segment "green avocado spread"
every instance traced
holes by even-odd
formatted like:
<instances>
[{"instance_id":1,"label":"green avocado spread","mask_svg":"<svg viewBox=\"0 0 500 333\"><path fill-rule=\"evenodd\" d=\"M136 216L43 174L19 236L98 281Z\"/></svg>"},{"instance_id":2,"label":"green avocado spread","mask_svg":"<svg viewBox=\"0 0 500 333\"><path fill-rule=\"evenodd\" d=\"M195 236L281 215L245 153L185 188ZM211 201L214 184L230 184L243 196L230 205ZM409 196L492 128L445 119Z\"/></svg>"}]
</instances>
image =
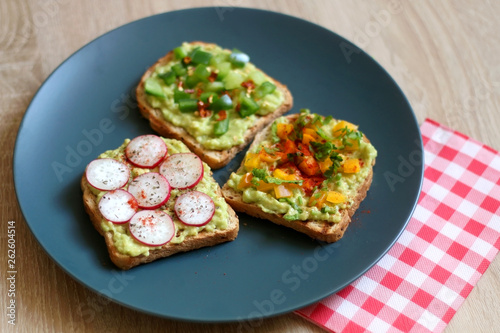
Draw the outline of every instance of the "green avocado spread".
<instances>
[{"instance_id":1,"label":"green avocado spread","mask_svg":"<svg viewBox=\"0 0 500 333\"><path fill-rule=\"evenodd\" d=\"M205 148L215 150L224 150L243 143L245 133L255 122L257 118L275 111L284 101L284 92L275 85L273 80L253 65L246 54L238 50L229 51L213 44L199 45L184 43L174 50L174 59L165 65L156 67L154 73L145 81L145 89L148 103L153 107L161 110L164 118L175 126L182 127Z\"/></svg>"},{"instance_id":2,"label":"green avocado spread","mask_svg":"<svg viewBox=\"0 0 500 333\"><path fill-rule=\"evenodd\" d=\"M188 226L179 221L173 209L176 198L183 193L190 190L172 189L170 197L166 204L158 209L165 211L171 217L175 224L176 232L173 238L169 243L177 244L182 243L185 238L189 236L194 236L203 231L211 232L217 230L226 230L229 217L227 204L223 198L217 194L218 185L211 176L211 172L209 166L204 163L204 175L202 180L193 189L205 193L213 199L216 209L213 217L209 223L201 227ZM122 224L115 224L103 218L101 225L103 231L113 233L113 240L118 251L129 256L136 256L143 255L148 256L151 249L157 249L161 247L148 246L140 243L131 236L128 227L128 223ZM125 156L125 149L130 140L126 139L122 145L116 149L107 151L101 154L98 158L112 158L127 164L131 170L130 180L141 174L148 172L158 172L158 167L151 169L140 168L132 166L127 160ZM181 142L173 139L163 139L168 147L168 154L171 155L177 153L190 152L188 148ZM97 197L97 203L106 192L104 192L91 187L92 191ZM128 187L128 183L124 188Z\"/></svg>"},{"instance_id":3,"label":"green avocado spread","mask_svg":"<svg viewBox=\"0 0 500 333\"><path fill-rule=\"evenodd\" d=\"M263 141L248 151L242 166L237 172L231 174L228 185L236 191L241 193L244 202L257 204L265 213L282 214L286 220L310 220L337 223L342 219L342 211L351 206L357 193L371 171L377 155L376 149L353 124L312 114L307 110L303 110L293 121L286 117L278 118L274 123L271 130Z\"/></svg>"}]
</instances>

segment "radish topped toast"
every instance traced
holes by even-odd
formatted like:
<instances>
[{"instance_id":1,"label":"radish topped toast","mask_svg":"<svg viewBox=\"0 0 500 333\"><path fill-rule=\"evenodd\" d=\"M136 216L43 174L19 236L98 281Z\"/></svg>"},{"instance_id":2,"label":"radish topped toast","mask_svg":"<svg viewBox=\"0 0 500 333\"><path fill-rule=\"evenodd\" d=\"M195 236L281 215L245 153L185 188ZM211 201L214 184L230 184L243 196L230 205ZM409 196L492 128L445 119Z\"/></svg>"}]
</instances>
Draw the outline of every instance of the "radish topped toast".
<instances>
[{"instance_id":1,"label":"radish topped toast","mask_svg":"<svg viewBox=\"0 0 500 333\"><path fill-rule=\"evenodd\" d=\"M180 252L184 252L233 240L237 237L239 225L237 216L221 195L221 189L211 175L210 167L194 154L180 141L173 139L167 139L154 135L142 135L131 140L127 139L117 149L104 152L96 159L89 163L81 180L85 210L89 215L94 226L105 239L111 261L119 268L126 269Z\"/></svg>"},{"instance_id":2,"label":"radish topped toast","mask_svg":"<svg viewBox=\"0 0 500 333\"><path fill-rule=\"evenodd\" d=\"M316 239L328 242L335 242L342 237L361 201L365 198L371 183L377 151L357 126L345 121L310 113L306 108L299 113L279 118L258 134L249 149L239 169L232 173L222 190L227 202L237 211L268 220L294 229Z\"/></svg>"}]
</instances>

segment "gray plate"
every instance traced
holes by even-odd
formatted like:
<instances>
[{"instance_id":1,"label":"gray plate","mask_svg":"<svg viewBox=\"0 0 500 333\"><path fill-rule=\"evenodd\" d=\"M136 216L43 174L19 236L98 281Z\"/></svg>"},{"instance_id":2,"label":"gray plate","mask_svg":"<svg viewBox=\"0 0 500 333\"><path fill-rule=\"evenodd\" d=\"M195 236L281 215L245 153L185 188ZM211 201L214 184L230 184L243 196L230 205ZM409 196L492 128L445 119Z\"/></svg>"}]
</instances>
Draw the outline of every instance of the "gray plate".
<instances>
[{"instance_id":1,"label":"gray plate","mask_svg":"<svg viewBox=\"0 0 500 333\"><path fill-rule=\"evenodd\" d=\"M52 259L69 274L86 286L125 306L159 316L186 320L212 322L233 321L270 316L288 312L310 304L342 289L375 264L391 247L406 225L416 204L423 174L422 147L418 125L408 102L394 81L374 60L341 37L317 25L285 15L253 9L219 7L191 9L160 14L127 24L100 37L82 48L61 64L43 84L31 102L19 130L14 157L15 187L22 212L33 234ZM171 49L184 41L194 40L213 42L227 48L236 47L248 53L256 65L288 86L294 97L294 113L303 108L357 123L379 150L372 187L342 241L329 245L320 243L294 231L240 213L240 234L234 242L181 254L124 272L115 269L109 259L103 239L93 228L83 208L79 180L87 164L104 150L117 148L125 139L152 132L146 121L140 117L134 98L134 89L145 69ZM215 178L222 185L242 160L243 151L225 168L214 173ZM88 319L97 313L89 304L82 304L78 311Z\"/></svg>"}]
</instances>

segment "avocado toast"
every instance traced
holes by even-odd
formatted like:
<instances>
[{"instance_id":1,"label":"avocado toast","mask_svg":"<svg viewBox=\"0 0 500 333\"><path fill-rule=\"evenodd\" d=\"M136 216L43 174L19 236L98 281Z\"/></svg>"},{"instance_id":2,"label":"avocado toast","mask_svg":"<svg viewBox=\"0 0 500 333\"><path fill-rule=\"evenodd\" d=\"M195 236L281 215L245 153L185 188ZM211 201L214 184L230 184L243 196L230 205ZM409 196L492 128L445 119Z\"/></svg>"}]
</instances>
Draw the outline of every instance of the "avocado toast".
<instances>
[{"instance_id":1,"label":"avocado toast","mask_svg":"<svg viewBox=\"0 0 500 333\"><path fill-rule=\"evenodd\" d=\"M366 137L351 123L314 114L310 114L308 110L301 110L301 113L279 118L258 134L249 149L239 169L233 173L221 190L226 200L237 212L243 212L256 217L269 220L277 224L286 226L308 235L312 238L328 242L335 242L342 237L360 203L364 199L371 184L377 152Z\"/></svg>"},{"instance_id":2,"label":"avocado toast","mask_svg":"<svg viewBox=\"0 0 500 333\"><path fill-rule=\"evenodd\" d=\"M111 261L118 267L125 270L144 263L175 254L217 244L235 239L239 229L238 219L234 211L223 199L220 188L211 175L211 169L195 155L181 142L174 139L166 139L151 135L144 135L131 140L127 139L117 149L104 152L87 166L86 171L81 180L84 206L96 230L104 237Z\"/></svg>"},{"instance_id":3,"label":"avocado toast","mask_svg":"<svg viewBox=\"0 0 500 333\"><path fill-rule=\"evenodd\" d=\"M228 50L211 43L199 42L184 43L166 54L144 73L136 90L137 101L142 115L149 120L151 127L161 135L181 140L196 154L214 170L224 166L240 151L247 146L257 133L268 124L291 109L293 102L292 96L286 86L262 72L249 61L248 55L238 50Z\"/></svg>"}]
</instances>

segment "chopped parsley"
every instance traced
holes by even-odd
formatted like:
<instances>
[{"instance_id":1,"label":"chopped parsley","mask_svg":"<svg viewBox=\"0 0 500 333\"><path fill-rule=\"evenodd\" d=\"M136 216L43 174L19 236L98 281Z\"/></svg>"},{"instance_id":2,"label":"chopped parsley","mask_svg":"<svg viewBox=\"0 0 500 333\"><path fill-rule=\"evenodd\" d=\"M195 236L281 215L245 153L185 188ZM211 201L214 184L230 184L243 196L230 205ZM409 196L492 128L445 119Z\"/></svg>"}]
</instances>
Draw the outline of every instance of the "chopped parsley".
<instances>
[{"instance_id":1,"label":"chopped parsley","mask_svg":"<svg viewBox=\"0 0 500 333\"><path fill-rule=\"evenodd\" d=\"M260 169L256 168L252 170L252 174L254 178L258 178L264 180L267 176L267 171L264 169Z\"/></svg>"},{"instance_id":2,"label":"chopped parsley","mask_svg":"<svg viewBox=\"0 0 500 333\"><path fill-rule=\"evenodd\" d=\"M272 126L271 127L271 140L273 143L277 143L280 142L280 139L277 134L277 122L273 122Z\"/></svg>"},{"instance_id":3,"label":"chopped parsley","mask_svg":"<svg viewBox=\"0 0 500 333\"><path fill-rule=\"evenodd\" d=\"M298 220L299 218L299 214L298 212L292 215L284 215L284 218L287 220L293 221L294 220Z\"/></svg>"},{"instance_id":4,"label":"chopped parsley","mask_svg":"<svg viewBox=\"0 0 500 333\"><path fill-rule=\"evenodd\" d=\"M342 141L342 146L337 149L345 149L347 145L348 147L353 146L352 141L355 141L359 145L363 135L361 131L348 129L347 126L339 130L340 131L340 135L336 138Z\"/></svg>"},{"instance_id":5,"label":"chopped parsley","mask_svg":"<svg viewBox=\"0 0 500 333\"><path fill-rule=\"evenodd\" d=\"M266 177L265 182L280 185L285 183L286 184L297 184L301 186L303 184L303 180L283 180L278 178L272 177Z\"/></svg>"},{"instance_id":6,"label":"chopped parsley","mask_svg":"<svg viewBox=\"0 0 500 333\"><path fill-rule=\"evenodd\" d=\"M338 153L334 152L332 152L330 156L330 159L333 163L330 167L324 174L325 177L330 178L334 175L340 179L341 176L338 172L337 174L337 170L340 166L340 161L341 163L343 159L342 158Z\"/></svg>"},{"instance_id":7,"label":"chopped parsley","mask_svg":"<svg viewBox=\"0 0 500 333\"><path fill-rule=\"evenodd\" d=\"M332 143L327 141L328 142L323 143L319 142L311 142L311 145L313 149L315 159L319 161L323 161L324 160L332 154L333 150L337 149L337 147L333 144Z\"/></svg>"},{"instance_id":8,"label":"chopped parsley","mask_svg":"<svg viewBox=\"0 0 500 333\"><path fill-rule=\"evenodd\" d=\"M295 210L299 213L302 213L303 210L302 209L299 205L289 198L280 198L279 201L282 202L286 202Z\"/></svg>"},{"instance_id":9,"label":"chopped parsley","mask_svg":"<svg viewBox=\"0 0 500 333\"><path fill-rule=\"evenodd\" d=\"M273 148L263 147L264 151L269 154L272 155L277 151L279 150L277 148Z\"/></svg>"}]
</instances>

